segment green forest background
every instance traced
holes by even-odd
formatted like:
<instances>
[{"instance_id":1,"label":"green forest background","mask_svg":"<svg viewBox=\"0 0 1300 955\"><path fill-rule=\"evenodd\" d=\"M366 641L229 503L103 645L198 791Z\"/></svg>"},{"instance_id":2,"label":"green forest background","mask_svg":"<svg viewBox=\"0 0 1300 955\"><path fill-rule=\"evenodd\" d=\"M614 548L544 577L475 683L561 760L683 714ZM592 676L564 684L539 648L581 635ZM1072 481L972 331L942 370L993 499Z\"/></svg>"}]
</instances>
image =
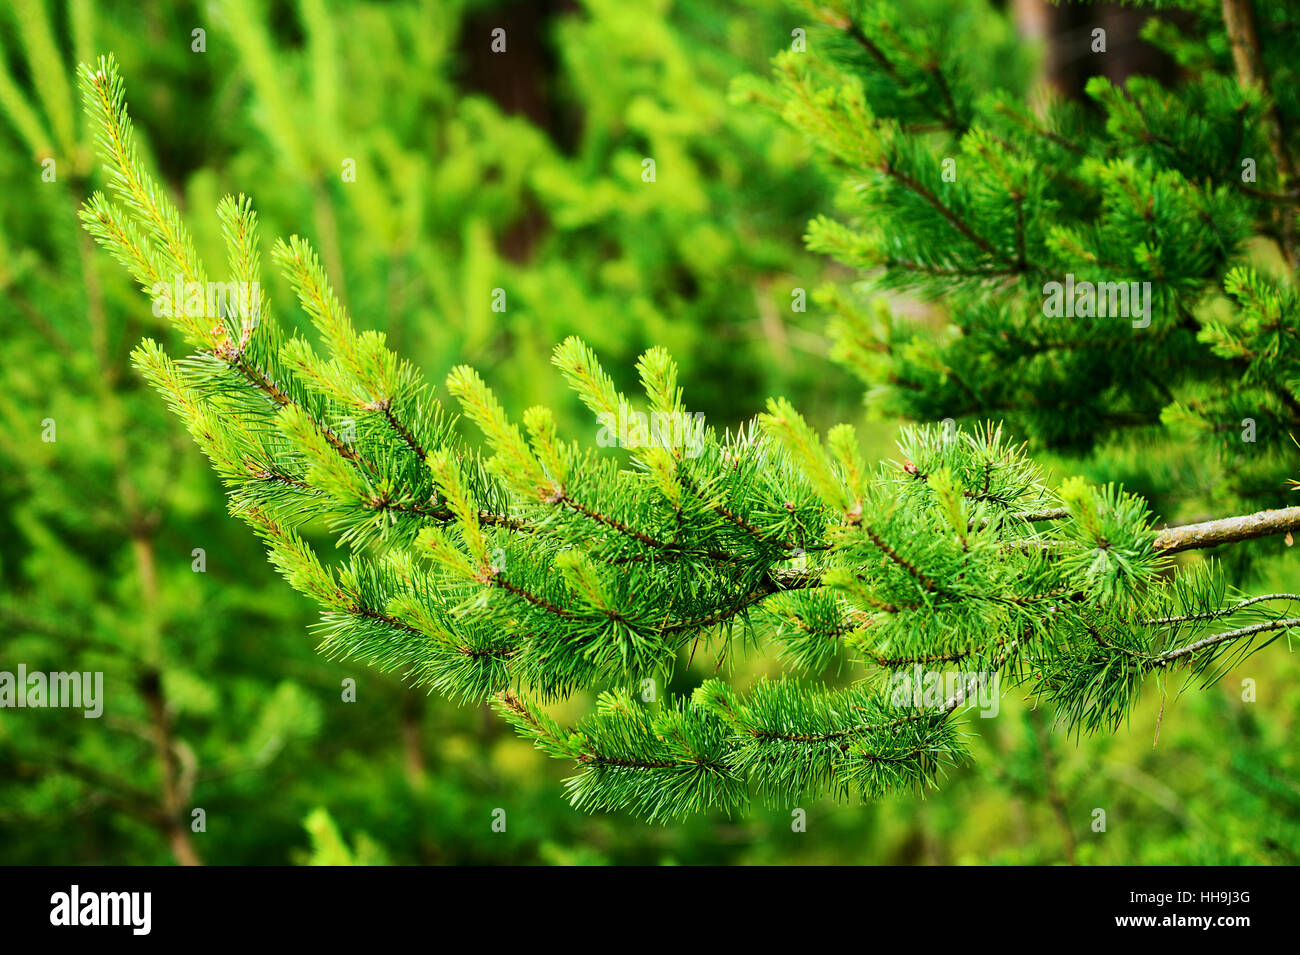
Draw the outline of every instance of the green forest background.
<instances>
[{"instance_id":1,"label":"green forest background","mask_svg":"<svg viewBox=\"0 0 1300 955\"><path fill-rule=\"evenodd\" d=\"M664 344L680 362L688 406L722 427L742 425L769 395L788 395L818 427L864 417L860 384L828 359L832 343L812 290L848 276L802 244L808 220L835 207L836 189L805 143L739 79L762 75L805 18L777 0L655 0L360 2L337 0L107 3L13 0L0 16L0 648L0 670L104 670L108 705L98 721L71 710L0 710L0 864L727 863L1295 863L1300 801L1293 765L1300 662L1279 647L1249 660L1212 689L1163 700L1149 690L1131 723L1112 736L1074 740L1053 727L1053 714L1008 695L996 720L967 719L975 759L926 799L806 806L806 827L782 809L657 827L626 816L578 814L564 802L563 767L537 753L483 707L453 706L370 669L316 655L313 608L274 573L255 538L227 515L219 483L175 419L129 367L128 352L145 335L171 342L170 327L78 226L79 204L102 183L72 78L75 63L112 51L120 62L143 150L186 212L202 257L222 259L214 206L225 192L252 194L268 235L308 235L359 326L385 330L392 346L439 382L454 363L474 364L514 414L538 402L565 412L569 429L594 428L548 365L552 345L576 332L629 389L638 353ZM780 672L780 662L762 645L727 663L743 678ZM1006 73L1031 83L1044 52L1023 40ZM866 431L874 455L890 455L898 422L872 419ZM694 660L666 691L686 691L713 672L714 660ZM271 301L292 322L292 291L267 271ZM506 30L507 53L491 52L493 29ZM166 821L168 805L184 807L184 827ZM935 306L900 304L922 322ZM645 156L656 159L655 182L642 181ZM792 308L797 288L810 293L807 312ZM506 311L492 311L494 289L505 290ZM1242 701L1245 678L1254 681L1256 702Z\"/></svg>"}]
</instances>

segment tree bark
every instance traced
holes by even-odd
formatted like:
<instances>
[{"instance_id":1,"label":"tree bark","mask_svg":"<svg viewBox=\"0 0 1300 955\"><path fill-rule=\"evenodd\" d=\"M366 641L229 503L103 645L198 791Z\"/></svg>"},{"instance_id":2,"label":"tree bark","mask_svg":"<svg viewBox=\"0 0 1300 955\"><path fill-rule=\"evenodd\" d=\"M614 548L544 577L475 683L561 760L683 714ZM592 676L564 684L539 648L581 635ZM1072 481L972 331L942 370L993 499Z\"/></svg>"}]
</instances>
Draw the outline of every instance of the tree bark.
<instances>
[{"instance_id":1,"label":"tree bark","mask_svg":"<svg viewBox=\"0 0 1300 955\"><path fill-rule=\"evenodd\" d=\"M1286 508L1168 528L1161 532L1156 539L1155 548L1165 553L1175 553L1187 550L1205 548L1300 530L1300 506Z\"/></svg>"},{"instance_id":2,"label":"tree bark","mask_svg":"<svg viewBox=\"0 0 1300 955\"><path fill-rule=\"evenodd\" d=\"M1279 172L1281 192L1286 195L1296 184L1296 167L1288 146L1288 131L1272 95L1269 79L1263 63L1256 16L1251 0L1223 0L1223 20L1230 41L1239 87L1258 87L1268 100L1269 142ZM1280 207L1275 213L1281 237L1282 250L1290 267L1295 268L1300 260L1300 241L1296 234L1294 210Z\"/></svg>"}]
</instances>

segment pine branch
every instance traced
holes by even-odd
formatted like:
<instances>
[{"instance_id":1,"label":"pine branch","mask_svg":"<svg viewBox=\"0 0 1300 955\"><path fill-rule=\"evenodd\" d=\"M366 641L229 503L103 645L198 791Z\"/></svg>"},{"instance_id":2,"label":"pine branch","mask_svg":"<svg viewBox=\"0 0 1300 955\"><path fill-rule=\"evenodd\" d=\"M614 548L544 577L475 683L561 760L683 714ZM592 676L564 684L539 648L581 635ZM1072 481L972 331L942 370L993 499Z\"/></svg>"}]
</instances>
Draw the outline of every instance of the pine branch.
<instances>
[{"instance_id":1,"label":"pine branch","mask_svg":"<svg viewBox=\"0 0 1300 955\"><path fill-rule=\"evenodd\" d=\"M782 806L807 796L922 792L964 755L953 715L995 673L1058 702L1068 723L1090 729L1116 724L1130 709L1147 674L1185 659L1201 675L1256 650L1255 635L1288 631L1297 620L1280 617L1206 636L1198 628L1284 595L1229 600L1221 572L1209 562L1174 568L1169 555L1300 530L1300 507L1156 530L1140 497L1073 478L1055 486L1001 427L905 429L898 459L867 466L851 426L816 432L786 399L772 399L754 426L724 433L703 427L689 453L664 438L630 442L632 463L600 439L593 447L565 441L550 410L530 407L517 424L476 370L454 367L446 383L464 418L483 433L483 455L462 440L415 370L388 348L382 333L357 331L309 244L295 236L273 253L324 348L281 334L261 302L213 327L173 315L196 354L175 362L151 341L136 349L136 363L185 423L228 487L232 512L253 526L283 577L322 606L322 650L331 657L356 657L459 700L493 700L499 713L544 752L577 765L567 791L577 808L631 810L655 821L745 806L750 790ZM970 99L938 51L874 21L847 37L865 50L898 115L877 122L853 90L820 97L796 74L789 79L807 123L832 139L841 158L876 171L866 192L918 218L916 235L881 244L826 222L815 239L887 268L904 262L946 280L998 268L1023 276L1069 252L1123 271L1129 251L1177 245L1159 278L1196 290L1225 263L1240 232L1230 191L1210 192L1176 172L1145 176L1135 160L1088 156L1079 165L1089 196L1072 197L1029 156L959 115ZM1097 337L1051 332L1031 319L1015 325L1006 306L972 305L952 352L928 352L896 327L862 330L862 354L891 364L890 376L942 410L1012 408L1063 420L1091 400L1026 383L1017 395L988 361L1012 354L1071 384L1095 374ZM141 283L177 268L187 277L206 275L179 217L140 167L114 64L81 77L125 206L88 202L85 225ZM845 652L870 678L841 691L763 680L745 693L712 679L686 698L648 706L613 688L672 678L688 645L718 637L724 659L735 636L765 638L775 625L782 654L815 673ZM1268 382L1289 380L1275 337L1292 298L1250 275L1232 273L1227 287L1246 317L1232 328L1189 321L1190 303L1141 347L1170 349L1169 365L1188 360L1177 348L1194 332ZM557 346L552 363L603 428L632 414L686 418L675 364L663 349L650 348L636 365L645 399L624 396L586 345L574 337ZM929 107L914 101L917 89L934 93L941 122L968 130L964 154L985 185L944 181L923 145L902 129ZM1144 423L1179 396L1142 351L1126 353L1149 378L1121 404L1098 408L1087 422ZM242 281L258 281L256 218L248 200L227 198L219 208L231 271ZM903 706L881 677L960 662L973 673L949 699ZM551 704L584 689L599 693L596 712L564 731L523 695ZM348 557L326 563L298 532L311 521L327 526ZM1101 207L1104 229L1075 216L1049 237L1042 218L1081 202ZM1029 134L1057 156L1056 128ZM951 254L931 251L955 232L966 245ZM983 290L997 299L1015 293L1010 284ZM1188 222L1218 222L1209 238Z\"/></svg>"},{"instance_id":2,"label":"pine branch","mask_svg":"<svg viewBox=\"0 0 1300 955\"><path fill-rule=\"evenodd\" d=\"M1154 549L1167 555L1195 549L1203 549L1265 537L1296 532L1300 532L1300 506L1296 506L1166 528L1156 535L1152 544ZM823 571L819 569L783 571L780 578L783 589L795 589L819 586ZM1020 520L1030 521L1059 519L1064 516L1063 509L1052 509L1044 512L1016 515ZM982 518L980 523L987 524L993 518Z\"/></svg>"},{"instance_id":3,"label":"pine branch","mask_svg":"<svg viewBox=\"0 0 1300 955\"><path fill-rule=\"evenodd\" d=\"M1295 627L1300 627L1300 616L1263 622L1206 637L1191 644L1163 653L1152 659L1153 665L1164 666L1172 662L1192 655L1202 650L1225 643L1267 632Z\"/></svg>"},{"instance_id":4,"label":"pine branch","mask_svg":"<svg viewBox=\"0 0 1300 955\"><path fill-rule=\"evenodd\" d=\"M1203 621L1215 619L1231 615L1250 606L1263 602L1277 600L1300 601L1300 595L1296 594L1275 593L1255 596L1241 601L1231 606L1196 614L1160 617L1141 621L1148 625L1161 625Z\"/></svg>"}]
</instances>

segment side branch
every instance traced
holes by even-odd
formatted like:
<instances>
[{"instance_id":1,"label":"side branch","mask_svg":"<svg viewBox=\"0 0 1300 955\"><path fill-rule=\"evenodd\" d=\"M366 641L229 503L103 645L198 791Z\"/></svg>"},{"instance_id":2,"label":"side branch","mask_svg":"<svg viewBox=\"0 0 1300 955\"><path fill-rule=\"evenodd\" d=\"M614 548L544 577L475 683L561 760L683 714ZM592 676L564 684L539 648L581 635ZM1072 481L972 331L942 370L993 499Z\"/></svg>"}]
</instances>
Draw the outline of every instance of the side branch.
<instances>
[{"instance_id":1,"label":"side branch","mask_svg":"<svg viewBox=\"0 0 1300 955\"><path fill-rule=\"evenodd\" d=\"M1168 554L1238 542L1261 537L1300 531L1300 505L1287 508L1263 511L1253 514L1218 519L1199 523L1167 528L1158 535L1154 545L1157 550Z\"/></svg>"},{"instance_id":2,"label":"side branch","mask_svg":"<svg viewBox=\"0 0 1300 955\"><path fill-rule=\"evenodd\" d=\"M1258 634L1300 626L1300 617L1288 618L1264 622L1209 636L1186 646L1172 650L1151 658L1154 666L1165 666L1172 662L1195 653L1205 648L1245 637L1252 637Z\"/></svg>"},{"instance_id":3,"label":"side branch","mask_svg":"<svg viewBox=\"0 0 1300 955\"><path fill-rule=\"evenodd\" d=\"M1154 542L1154 548L1161 553L1170 554L1240 542L1252 539L1300 531L1300 505L1287 508L1257 512L1253 514L1229 517L1203 522L1166 528L1158 534ZM823 568L783 569L771 574L772 581L779 585L778 590L813 588L820 586ZM1063 518L1066 512L1053 510L1025 516L1030 520L1045 520Z\"/></svg>"}]
</instances>

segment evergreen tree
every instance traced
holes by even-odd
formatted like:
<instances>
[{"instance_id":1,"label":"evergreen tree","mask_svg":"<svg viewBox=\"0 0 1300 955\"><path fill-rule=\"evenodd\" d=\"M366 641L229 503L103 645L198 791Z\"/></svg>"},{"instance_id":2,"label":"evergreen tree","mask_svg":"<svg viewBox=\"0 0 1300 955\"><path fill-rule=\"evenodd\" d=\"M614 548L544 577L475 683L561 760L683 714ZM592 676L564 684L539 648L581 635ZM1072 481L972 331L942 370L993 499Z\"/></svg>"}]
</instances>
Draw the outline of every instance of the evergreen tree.
<instances>
[{"instance_id":1,"label":"evergreen tree","mask_svg":"<svg viewBox=\"0 0 1300 955\"><path fill-rule=\"evenodd\" d=\"M1178 21L1149 20L1143 34L1167 50L1184 71L1176 86L1133 76L1122 89L1101 75L1089 81L1084 105L1050 95L1037 107L1022 86L979 93L969 76L984 76L1005 53L997 38L955 46L952 33L972 22L996 22L982 3L937 3L931 28L865 1L809 6L824 28L810 40L810 54L781 56L776 87L763 90L839 171L848 223L822 216L809 227L809 244L867 275L870 293L900 290L944 304L944 320L931 326L893 315L885 297L827 288L823 299L836 313L837 356L870 386L870 402L884 413L922 421L999 419L1046 451L1093 459L1092 475L1123 478L1170 518L1285 504L1300 422L1291 282L1296 262L1292 99L1293 4L1223 3L1153 4L1185 10ZM1096 60L1105 60L1107 38L1101 29L1087 41Z\"/></svg>"},{"instance_id":2,"label":"evergreen tree","mask_svg":"<svg viewBox=\"0 0 1300 955\"><path fill-rule=\"evenodd\" d=\"M923 426L904 432L900 460L868 468L849 425L820 437L787 400L775 399L751 428L696 431L668 352L653 347L636 362L645 402L630 400L578 339L557 347L553 364L601 424L595 447L561 439L553 412L534 405L517 425L475 370L457 366L446 385L485 446L469 443L411 364L388 350L383 333L356 330L310 244L295 235L271 253L315 327L324 351L273 320L264 295L211 315L201 305L209 275L178 212L139 162L116 64L103 58L80 76L114 195L95 194L82 212L86 225L173 320L193 354L177 361L151 340L136 349L135 363L181 416L229 489L232 512L255 528L288 581L323 605L324 652L363 660L459 700L487 699L542 751L578 764L570 799L580 808L625 808L657 821L713 807L736 811L752 791L780 806L817 793L874 795L929 786L964 752L954 715L995 674L1056 705L1069 726L1089 732L1119 725L1149 678L1162 686L1175 674L1205 682L1300 622L1286 612L1295 594L1237 592L1219 562L1175 563L1174 554L1288 533L1300 526L1300 508L1256 511L1157 530L1141 497L1079 478L1051 481L1000 426ZM1246 389L1279 429L1296 394L1287 296L1281 286L1235 267L1253 224L1287 253L1289 220L1272 207L1290 192L1284 159L1257 162L1271 219L1246 216L1260 198L1226 186L1150 155L1057 157L1076 136L1005 104L988 110L1030 125L1022 148L1007 125L983 125L943 35L897 26L888 7L833 9L829 24L844 46L813 65L837 78L828 88L784 58L790 113L839 159L858 166L857 196L898 223L886 238L819 222L812 243L879 270L877 283L944 294L962 315L986 313L995 338L1032 334L1025 394L991 402L976 389L971 414L1005 414L1045 445L1087 449L1113 424L1186 420L1230 408L1240 390L1226 368L1247 369ZM1244 4L1233 1L1225 21L1238 60L1257 67L1232 83L1205 72L1184 91L1145 89L1176 128L1160 134L1190 155L1223 138L1210 120L1231 105L1246 148L1272 140L1286 156L1284 102L1268 95L1255 29L1240 32ZM686 699L644 705L681 654L716 650L720 664L734 641L767 631L766 618L793 668L819 672L844 649L880 675L836 691L785 678L741 691L712 678ZM1048 343L1040 280L1065 265L1087 282L1155 279L1154 308L1071 325L1075 348ZM248 199L228 197L218 206L232 282L259 282L257 220ZM595 714L562 729L542 707L585 688L603 688ZM1207 285L1223 273L1241 311L1191 329ZM1112 377L1162 374L1168 402L1151 417L1144 390L1105 387ZM934 136L955 137L980 176L947 180ZM883 352L859 320L844 350L870 375ZM351 551L341 563L324 562L302 530L324 526ZM1101 96L1104 134L1119 138L1128 98ZM936 696L933 667L948 664L967 676ZM1014 359L999 355L982 370L1004 383ZM916 392L966 379L942 367ZM1071 408L1077 429L1061 430L1047 408ZM903 359L921 364L934 349L900 348Z\"/></svg>"}]
</instances>

